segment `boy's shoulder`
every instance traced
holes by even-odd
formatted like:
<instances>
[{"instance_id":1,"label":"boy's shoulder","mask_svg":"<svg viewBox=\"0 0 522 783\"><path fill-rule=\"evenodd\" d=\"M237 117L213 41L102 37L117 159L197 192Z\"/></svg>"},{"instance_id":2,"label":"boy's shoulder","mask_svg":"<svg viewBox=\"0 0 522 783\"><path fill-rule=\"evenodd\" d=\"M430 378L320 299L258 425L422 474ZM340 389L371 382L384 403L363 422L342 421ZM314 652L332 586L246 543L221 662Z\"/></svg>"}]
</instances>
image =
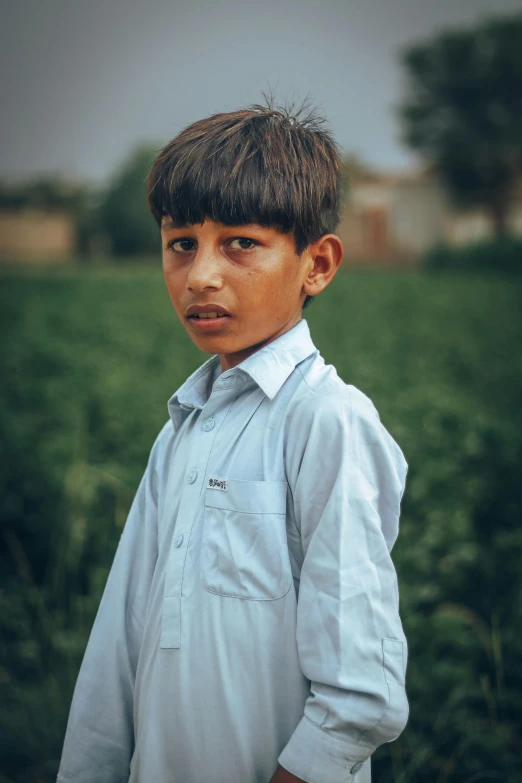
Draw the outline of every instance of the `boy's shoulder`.
<instances>
[{"instance_id":1,"label":"boy's shoulder","mask_svg":"<svg viewBox=\"0 0 522 783\"><path fill-rule=\"evenodd\" d=\"M295 369L296 379L296 388L289 407L292 414L296 416L308 418L326 417L332 420L355 416L367 419L371 422L380 422L380 417L376 407L370 397L353 384L347 383L340 377L335 366L326 363L318 351L297 365Z\"/></svg>"},{"instance_id":2,"label":"boy's shoulder","mask_svg":"<svg viewBox=\"0 0 522 783\"><path fill-rule=\"evenodd\" d=\"M310 357L295 367L299 379L286 413L288 435L306 443L323 444L323 448L328 448L328 444L357 443L358 448L362 443L380 445L400 468L401 473L407 470L407 462L400 447L381 420L380 415L372 399L355 385L347 383L339 376L335 366L326 364L318 351L314 356Z\"/></svg>"}]
</instances>

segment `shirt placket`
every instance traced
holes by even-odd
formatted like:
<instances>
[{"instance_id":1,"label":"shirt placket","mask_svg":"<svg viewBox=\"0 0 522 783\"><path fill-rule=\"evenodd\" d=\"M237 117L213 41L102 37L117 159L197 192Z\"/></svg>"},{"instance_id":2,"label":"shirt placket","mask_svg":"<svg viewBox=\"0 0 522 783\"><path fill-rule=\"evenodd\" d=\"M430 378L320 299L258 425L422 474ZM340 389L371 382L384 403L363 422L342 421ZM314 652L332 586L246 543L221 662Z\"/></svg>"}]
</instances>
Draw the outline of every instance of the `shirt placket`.
<instances>
[{"instance_id":1,"label":"shirt placket","mask_svg":"<svg viewBox=\"0 0 522 783\"><path fill-rule=\"evenodd\" d=\"M183 593L182 589L185 562L194 524L198 516L202 493L202 487L209 459L217 433L224 422L239 390L237 380L233 378L225 382L221 382L218 388L214 390L205 406L201 409L194 433L192 435L182 493L177 518L175 535L172 540L166 571L160 643L161 649L179 649L181 644L181 620Z\"/></svg>"}]
</instances>

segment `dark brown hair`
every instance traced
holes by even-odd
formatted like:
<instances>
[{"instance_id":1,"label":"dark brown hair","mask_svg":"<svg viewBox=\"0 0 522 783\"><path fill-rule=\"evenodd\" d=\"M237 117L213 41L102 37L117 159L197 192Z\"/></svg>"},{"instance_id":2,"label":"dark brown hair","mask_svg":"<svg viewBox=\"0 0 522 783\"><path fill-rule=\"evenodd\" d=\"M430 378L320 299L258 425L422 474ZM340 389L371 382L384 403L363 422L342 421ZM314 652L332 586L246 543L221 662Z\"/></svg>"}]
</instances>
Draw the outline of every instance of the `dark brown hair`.
<instances>
[{"instance_id":1,"label":"dark brown hair","mask_svg":"<svg viewBox=\"0 0 522 783\"><path fill-rule=\"evenodd\" d=\"M340 170L338 146L326 126L326 122L306 101L296 110L294 106L275 108L268 97L267 106L255 105L228 113L218 113L189 125L161 150L147 178L148 203L159 226L167 215L178 225L202 223L206 218L228 225L257 224L278 229L284 233L293 233L297 254L301 255L305 248L325 234L335 232L339 223L340 195ZM314 298L307 295L303 307Z\"/></svg>"}]
</instances>

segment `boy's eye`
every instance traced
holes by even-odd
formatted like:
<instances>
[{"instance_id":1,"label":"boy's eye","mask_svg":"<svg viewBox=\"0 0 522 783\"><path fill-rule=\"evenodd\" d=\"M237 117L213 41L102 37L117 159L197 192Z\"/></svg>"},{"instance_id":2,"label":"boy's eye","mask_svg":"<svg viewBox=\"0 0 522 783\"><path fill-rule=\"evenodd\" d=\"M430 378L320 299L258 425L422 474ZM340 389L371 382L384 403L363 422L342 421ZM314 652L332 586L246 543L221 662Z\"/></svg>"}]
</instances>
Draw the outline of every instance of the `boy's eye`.
<instances>
[{"instance_id":1,"label":"boy's eye","mask_svg":"<svg viewBox=\"0 0 522 783\"><path fill-rule=\"evenodd\" d=\"M253 240L249 238L243 237L238 237L231 240L230 245L231 249L236 250L248 250L254 247L257 243Z\"/></svg>"},{"instance_id":2,"label":"boy's eye","mask_svg":"<svg viewBox=\"0 0 522 783\"><path fill-rule=\"evenodd\" d=\"M194 248L194 240L186 238L182 238L180 239L173 240L166 245L168 249L178 253L184 253L192 251Z\"/></svg>"},{"instance_id":3,"label":"boy's eye","mask_svg":"<svg viewBox=\"0 0 522 783\"><path fill-rule=\"evenodd\" d=\"M181 254L192 252L195 248L195 240L188 238L178 238L169 242L166 248L173 252ZM243 237L237 237L230 240L229 245L230 249L237 251L240 250L246 251L251 249L259 243L249 238Z\"/></svg>"}]
</instances>

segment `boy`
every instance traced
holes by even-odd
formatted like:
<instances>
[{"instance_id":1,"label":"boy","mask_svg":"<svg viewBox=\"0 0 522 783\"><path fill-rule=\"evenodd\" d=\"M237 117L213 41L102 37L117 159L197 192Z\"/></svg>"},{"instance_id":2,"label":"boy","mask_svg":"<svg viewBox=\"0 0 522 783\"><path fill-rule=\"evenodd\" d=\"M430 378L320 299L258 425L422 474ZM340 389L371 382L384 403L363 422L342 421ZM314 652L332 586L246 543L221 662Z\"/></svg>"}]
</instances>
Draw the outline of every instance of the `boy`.
<instances>
[{"instance_id":1,"label":"boy","mask_svg":"<svg viewBox=\"0 0 522 783\"><path fill-rule=\"evenodd\" d=\"M184 382L168 403L170 417L156 439L122 535L81 667L70 712L58 780L63 783L369 783L371 755L379 744L396 739L406 724L409 709L404 686L407 649L399 616L396 574L389 553L396 538L408 464L366 395L342 381L315 348L301 310L333 280L342 258L342 244L334 233L339 221L339 162L336 144L316 113L257 106L217 115L190 125L161 151L148 178L149 204L161 230L164 277L174 310L196 346L212 356Z\"/></svg>"}]
</instances>

